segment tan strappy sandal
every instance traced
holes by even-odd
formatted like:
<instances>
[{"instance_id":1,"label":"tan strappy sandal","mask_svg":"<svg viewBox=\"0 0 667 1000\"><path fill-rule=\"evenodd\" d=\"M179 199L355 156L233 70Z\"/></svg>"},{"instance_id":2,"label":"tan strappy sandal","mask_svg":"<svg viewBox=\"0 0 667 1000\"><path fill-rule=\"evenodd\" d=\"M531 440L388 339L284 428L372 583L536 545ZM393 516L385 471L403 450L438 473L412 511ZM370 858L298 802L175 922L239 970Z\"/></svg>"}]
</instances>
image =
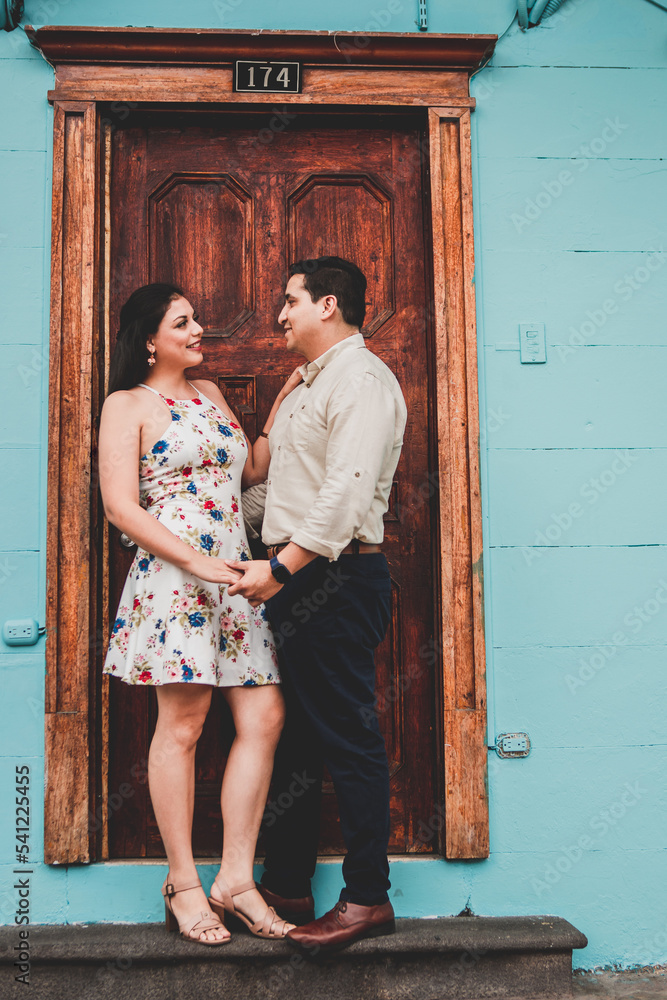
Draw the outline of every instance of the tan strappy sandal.
<instances>
[{"instance_id":1,"label":"tan strappy sandal","mask_svg":"<svg viewBox=\"0 0 667 1000\"><path fill-rule=\"evenodd\" d=\"M179 931L183 939L204 945L212 946L223 945L230 941L230 936L214 940L201 939L200 935L205 931L221 928L226 929L223 920L215 916L209 911L203 911L179 925L177 918L172 909L171 900L176 893L185 891L189 889L201 887L201 881L193 884L176 886L167 878L162 888L165 904L165 923L168 931Z\"/></svg>"},{"instance_id":2,"label":"tan strappy sandal","mask_svg":"<svg viewBox=\"0 0 667 1000\"><path fill-rule=\"evenodd\" d=\"M223 922L225 918L240 921L249 929L252 934L261 938L272 940L283 940L290 927L285 920L279 918L274 908L269 906L263 918L253 923L244 913L235 907L233 897L252 889L256 889L255 881L249 881L230 890L224 880L217 877L212 887L217 886L222 895L222 901L209 894L208 901L211 908Z\"/></svg>"}]
</instances>

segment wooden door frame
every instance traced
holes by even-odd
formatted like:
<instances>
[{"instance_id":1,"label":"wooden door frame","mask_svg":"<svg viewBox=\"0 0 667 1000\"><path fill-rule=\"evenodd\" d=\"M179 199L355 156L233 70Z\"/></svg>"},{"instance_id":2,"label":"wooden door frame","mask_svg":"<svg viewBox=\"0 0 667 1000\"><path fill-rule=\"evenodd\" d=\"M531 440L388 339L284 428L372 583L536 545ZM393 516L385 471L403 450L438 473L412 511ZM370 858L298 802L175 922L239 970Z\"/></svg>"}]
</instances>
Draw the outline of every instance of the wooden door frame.
<instances>
[{"instance_id":1,"label":"wooden door frame","mask_svg":"<svg viewBox=\"0 0 667 1000\"><path fill-rule=\"evenodd\" d=\"M439 562L441 702L440 709L445 823L439 849L448 859L485 858L489 852L481 506L479 480L479 433L471 175L469 75L493 52L496 35L424 35L377 33L278 32L49 26L25 31L55 69L55 87L48 96L54 107L47 560L45 863L89 862L105 857L104 824L94 819L106 802L105 769L95 760L94 735L104 713L90 658L104 649L108 636L97 633L97 604L105 600L107 544L92 462L96 447L95 419L104 391L104 345L108 338L108 188L104 176L112 125L103 110L110 105L118 112L141 105L185 108L290 105L368 112L401 108L428 108L434 348L434 400L439 503ZM239 94L232 91L232 66L235 58L296 59L303 63L303 93L286 95Z\"/></svg>"}]
</instances>

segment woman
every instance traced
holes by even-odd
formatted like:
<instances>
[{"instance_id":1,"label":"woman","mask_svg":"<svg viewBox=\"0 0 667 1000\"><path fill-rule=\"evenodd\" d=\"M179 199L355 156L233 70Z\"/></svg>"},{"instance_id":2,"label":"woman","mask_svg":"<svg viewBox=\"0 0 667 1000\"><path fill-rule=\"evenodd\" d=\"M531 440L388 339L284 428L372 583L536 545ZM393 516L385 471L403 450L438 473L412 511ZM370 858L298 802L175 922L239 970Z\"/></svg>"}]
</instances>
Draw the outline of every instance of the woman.
<instances>
[{"instance_id":1,"label":"woman","mask_svg":"<svg viewBox=\"0 0 667 1000\"><path fill-rule=\"evenodd\" d=\"M111 363L109 393L102 411L99 439L100 485L107 518L137 544L138 549L126 580L103 671L128 683L155 686L159 713L149 755L148 774L151 799L169 863L169 872L163 888L167 928L178 928L184 938L208 945L223 945L230 936L221 919L228 912L237 916L258 936L281 939L290 928L264 901L252 881L254 853L284 714L275 650L263 606L252 608L245 598L228 596L226 587L241 576L223 561L250 558L240 510L241 487L265 480L269 461L268 442L262 435L252 449L214 382L185 380L185 370L202 362L202 328L180 289L168 284L150 284L135 291L121 311L119 336ZM196 747L215 687L220 687L232 711L236 732L222 783L221 806L224 825L224 852L208 903L195 869L191 841L194 797L194 760ZM298 370L290 377L273 405L264 434L270 427L279 404L300 380Z\"/></svg>"}]
</instances>

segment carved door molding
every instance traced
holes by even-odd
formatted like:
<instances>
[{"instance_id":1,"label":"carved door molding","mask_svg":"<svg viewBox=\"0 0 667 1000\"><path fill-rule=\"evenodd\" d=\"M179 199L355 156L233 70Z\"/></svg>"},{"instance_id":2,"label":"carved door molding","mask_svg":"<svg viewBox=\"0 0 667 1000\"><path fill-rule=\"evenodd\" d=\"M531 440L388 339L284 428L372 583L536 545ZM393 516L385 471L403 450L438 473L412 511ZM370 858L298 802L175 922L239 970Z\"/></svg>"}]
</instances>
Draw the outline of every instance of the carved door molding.
<instances>
[{"instance_id":1,"label":"carved door molding","mask_svg":"<svg viewBox=\"0 0 667 1000\"><path fill-rule=\"evenodd\" d=\"M439 563L441 620L439 716L445 827L440 848L447 858L486 858L489 848L486 778L486 716L482 587L482 539L478 457L479 437L470 144L469 74L492 52L497 36L364 34L315 32L262 32L46 27L26 32L55 68L54 109L47 564L45 863L89 862L105 857L105 706L90 665L108 638L96 631L97 605L105 600L105 530L93 473L96 448L95 418L103 396L108 295L108 184L104 174L110 135L109 104L182 106L272 107L266 96L232 92L232 61L237 58L290 58L304 63L303 93L280 96L281 103L370 112L407 107L428 109L433 300L434 387L437 433L434 478L439 490ZM245 289L239 289L239 309L252 308ZM243 193L230 186L230 196L238 200L243 225ZM368 196L382 200L382 191L368 181ZM219 334L230 333L238 318L238 310Z\"/></svg>"}]
</instances>

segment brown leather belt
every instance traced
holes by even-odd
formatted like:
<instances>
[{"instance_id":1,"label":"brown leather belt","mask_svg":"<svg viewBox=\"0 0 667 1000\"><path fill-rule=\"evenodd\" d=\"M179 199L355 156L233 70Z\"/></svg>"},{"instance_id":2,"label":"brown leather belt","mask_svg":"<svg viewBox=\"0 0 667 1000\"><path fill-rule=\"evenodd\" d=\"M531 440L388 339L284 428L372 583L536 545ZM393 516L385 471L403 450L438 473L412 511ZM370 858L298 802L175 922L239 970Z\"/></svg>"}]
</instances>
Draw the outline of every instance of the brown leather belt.
<instances>
[{"instance_id":1,"label":"brown leather belt","mask_svg":"<svg viewBox=\"0 0 667 1000\"><path fill-rule=\"evenodd\" d=\"M357 539L355 539L350 543L341 551L340 555L355 554L368 554L381 552L381 548L380 544L362 542ZM269 546L267 548L268 559L271 559L290 543L287 542Z\"/></svg>"}]
</instances>

